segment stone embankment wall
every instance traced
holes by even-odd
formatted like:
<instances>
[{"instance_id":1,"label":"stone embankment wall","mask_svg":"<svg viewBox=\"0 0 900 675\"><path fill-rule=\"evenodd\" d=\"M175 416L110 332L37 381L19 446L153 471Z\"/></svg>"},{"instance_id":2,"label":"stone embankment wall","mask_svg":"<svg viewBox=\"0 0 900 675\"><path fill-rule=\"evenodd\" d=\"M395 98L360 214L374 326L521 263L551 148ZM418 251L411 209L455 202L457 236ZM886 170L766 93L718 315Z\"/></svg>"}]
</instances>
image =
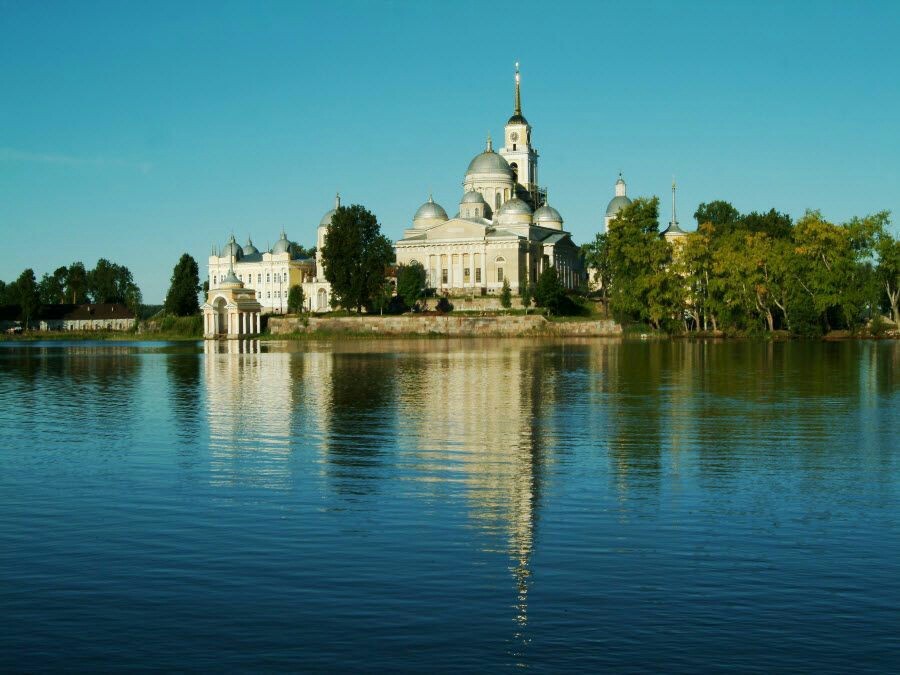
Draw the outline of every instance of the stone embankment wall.
<instances>
[{"instance_id":1,"label":"stone embankment wall","mask_svg":"<svg viewBox=\"0 0 900 675\"><path fill-rule=\"evenodd\" d=\"M542 316L495 316L491 317L469 316L427 316L405 315L403 316L378 317L372 316L327 318L270 317L268 325L270 333L274 335L298 334L332 334L413 335L441 335L463 337L503 336L508 337L543 336L580 336L585 337L618 336L622 334L621 326L610 320L553 322L549 321Z\"/></svg>"}]
</instances>

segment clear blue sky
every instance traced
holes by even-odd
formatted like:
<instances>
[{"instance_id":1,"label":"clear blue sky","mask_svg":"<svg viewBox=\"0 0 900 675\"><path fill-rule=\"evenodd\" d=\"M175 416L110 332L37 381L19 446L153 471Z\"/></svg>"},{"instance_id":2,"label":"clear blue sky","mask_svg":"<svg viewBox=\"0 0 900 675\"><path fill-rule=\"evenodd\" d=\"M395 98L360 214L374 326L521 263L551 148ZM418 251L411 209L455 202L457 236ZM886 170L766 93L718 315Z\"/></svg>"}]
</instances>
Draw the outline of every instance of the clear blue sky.
<instances>
[{"instance_id":1,"label":"clear blue sky","mask_svg":"<svg viewBox=\"0 0 900 675\"><path fill-rule=\"evenodd\" d=\"M188 251L199 260L202 276L212 243L223 245L232 230L243 244L250 233L257 244L274 243L283 225L291 238L312 246L319 217L332 205L334 191L375 211L387 236L397 238L429 191L453 214L466 165L482 148L487 132L499 138L512 106L513 63L522 62L523 104L540 157L541 179L579 244L597 233L619 169L625 173L631 195L661 195L661 221L669 219L669 187L674 173L679 184L680 222L692 229L696 204L722 197L742 211L777 209L795 216L816 207L834 222L887 208L900 218L900 39L900 2L617 2L499 4L476 2L35 2L0 0L0 278L10 281L29 265L39 274L79 259L91 267L101 255L130 267L148 302L161 302L177 257Z\"/></svg>"}]
</instances>

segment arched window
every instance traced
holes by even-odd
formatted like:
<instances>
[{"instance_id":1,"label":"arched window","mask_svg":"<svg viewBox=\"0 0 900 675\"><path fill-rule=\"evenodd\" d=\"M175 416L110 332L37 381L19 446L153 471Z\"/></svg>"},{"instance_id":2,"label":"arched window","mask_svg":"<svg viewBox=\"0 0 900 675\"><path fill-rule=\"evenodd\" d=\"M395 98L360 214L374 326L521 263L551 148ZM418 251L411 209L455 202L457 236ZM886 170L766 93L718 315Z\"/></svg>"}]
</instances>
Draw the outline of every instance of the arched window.
<instances>
[{"instance_id":1,"label":"arched window","mask_svg":"<svg viewBox=\"0 0 900 675\"><path fill-rule=\"evenodd\" d=\"M495 209L499 209L501 205L501 196L499 192L498 191L495 195Z\"/></svg>"},{"instance_id":2,"label":"arched window","mask_svg":"<svg viewBox=\"0 0 900 675\"><path fill-rule=\"evenodd\" d=\"M513 173L513 179L518 182L518 166L516 162L510 163L510 167ZM515 150L515 145L514 148Z\"/></svg>"}]
</instances>

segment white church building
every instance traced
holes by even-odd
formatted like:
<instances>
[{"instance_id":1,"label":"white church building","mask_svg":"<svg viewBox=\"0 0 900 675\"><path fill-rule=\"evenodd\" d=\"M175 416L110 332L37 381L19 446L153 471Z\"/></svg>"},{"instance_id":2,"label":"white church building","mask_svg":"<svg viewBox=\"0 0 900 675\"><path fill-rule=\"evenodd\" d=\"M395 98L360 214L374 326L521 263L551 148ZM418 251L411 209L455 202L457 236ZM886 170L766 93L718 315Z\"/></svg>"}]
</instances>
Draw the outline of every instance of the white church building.
<instances>
[{"instance_id":1,"label":"white church building","mask_svg":"<svg viewBox=\"0 0 900 675\"><path fill-rule=\"evenodd\" d=\"M505 126L504 145L498 152L494 150L492 140L488 136L485 149L471 160L466 171L457 214L450 218L446 210L431 197L419 207L401 239L395 243L397 262L401 266L418 262L425 268L429 285L440 293L457 296L497 294L507 280L514 293L520 293L525 283L535 282L548 266L555 266L564 287L576 289L585 278L578 247L574 243L559 212L548 203L546 190L538 182L538 153L532 142L532 127L522 113L518 63L515 75L514 111Z\"/></svg>"}]
</instances>

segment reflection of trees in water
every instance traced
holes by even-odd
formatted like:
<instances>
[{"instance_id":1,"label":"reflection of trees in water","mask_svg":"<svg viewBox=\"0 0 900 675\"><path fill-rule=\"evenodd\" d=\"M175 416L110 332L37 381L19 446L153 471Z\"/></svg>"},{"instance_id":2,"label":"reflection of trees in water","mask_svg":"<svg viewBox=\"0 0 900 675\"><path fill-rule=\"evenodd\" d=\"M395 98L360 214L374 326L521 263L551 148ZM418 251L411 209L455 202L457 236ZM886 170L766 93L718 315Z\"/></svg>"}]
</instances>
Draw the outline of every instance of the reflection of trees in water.
<instances>
[{"instance_id":1,"label":"reflection of trees in water","mask_svg":"<svg viewBox=\"0 0 900 675\"><path fill-rule=\"evenodd\" d=\"M200 387L200 354L170 354L165 361L169 383L169 393L168 397L178 438L182 445L195 448L200 429L202 399Z\"/></svg>"},{"instance_id":2,"label":"reflection of trees in water","mask_svg":"<svg viewBox=\"0 0 900 675\"><path fill-rule=\"evenodd\" d=\"M384 353L333 353L331 357L329 404L324 412L326 421L326 457L329 476L334 478L337 491L344 494L366 494L375 490L385 447L392 445L398 425L394 408L396 365L393 355Z\"/></svg>"},{"instance_id":3,"label":"reflection of trees in water","mask_svg":"<svg viewBox=\"0 0 900 675\"><path fill-rule=\"evenodd\" d=\"M0 397L4 405L15 418L19 431L39 441L37 434L47 430L48 418L69 429L64 444L70 446L84 443L104 448L129 448L133 431L131 423L136 413L136 390L143 361L134 346L105 346L39 347L28 346L4 351L0 357L0 370L3 382ZM59 442L57 434L47 439L48 443Z\"/></svg>"}]
</instances>

